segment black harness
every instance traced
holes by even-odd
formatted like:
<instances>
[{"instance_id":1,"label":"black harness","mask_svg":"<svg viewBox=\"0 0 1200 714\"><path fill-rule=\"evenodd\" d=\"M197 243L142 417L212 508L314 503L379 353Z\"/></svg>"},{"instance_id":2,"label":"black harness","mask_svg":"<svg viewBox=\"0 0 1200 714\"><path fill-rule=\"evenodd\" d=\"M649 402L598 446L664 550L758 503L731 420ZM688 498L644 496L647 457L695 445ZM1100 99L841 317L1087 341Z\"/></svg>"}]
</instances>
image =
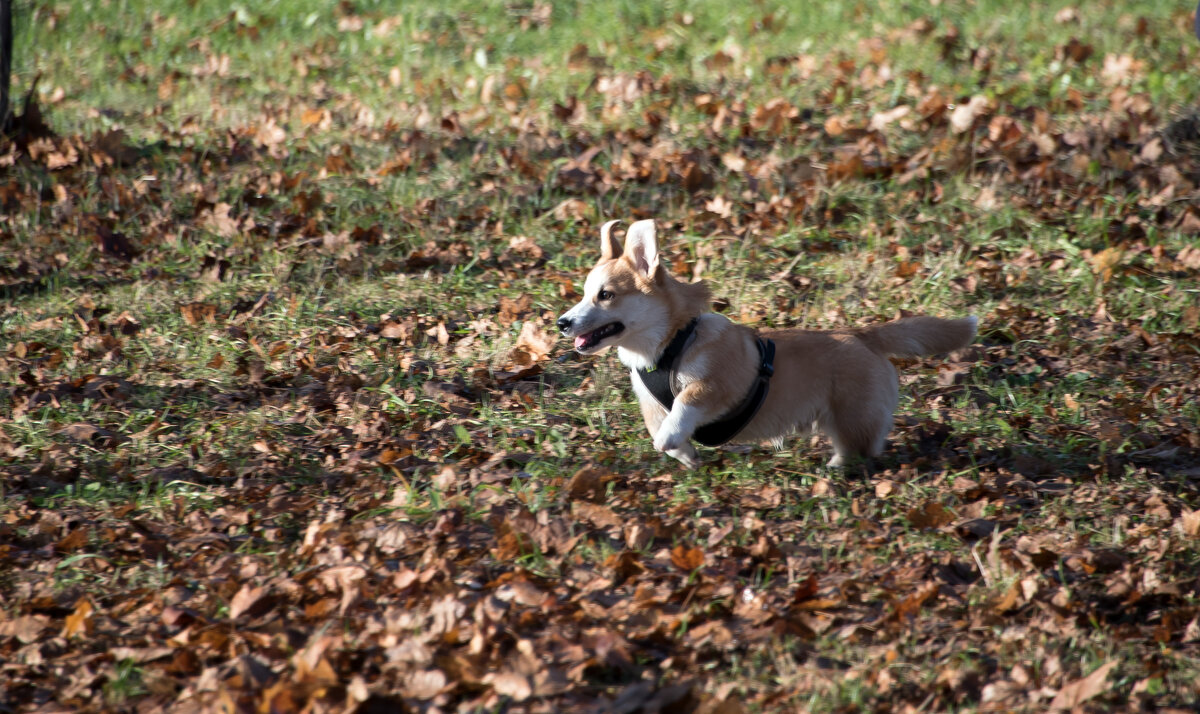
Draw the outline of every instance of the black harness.
<instances>
[{"instance_id":1,"label":"black harness","mask_svg":"<svg viewBox=\"0 0 1200 714\"><path fill-rule=\"evenodd\" d=\"M760 358L757 377L745 399L722 419L697 427L691 438L705 446L718 446L731 440L749 424L767 397L770 380L774 372L773 361L775 353L774 341L759 337L756 342ZM664 408L670 411L674 403L676 374L675 368L679 358L699 323L697 317L676 333L657 361L653 368L635 370L646 388Z\"/></svg>"}]
</instances>

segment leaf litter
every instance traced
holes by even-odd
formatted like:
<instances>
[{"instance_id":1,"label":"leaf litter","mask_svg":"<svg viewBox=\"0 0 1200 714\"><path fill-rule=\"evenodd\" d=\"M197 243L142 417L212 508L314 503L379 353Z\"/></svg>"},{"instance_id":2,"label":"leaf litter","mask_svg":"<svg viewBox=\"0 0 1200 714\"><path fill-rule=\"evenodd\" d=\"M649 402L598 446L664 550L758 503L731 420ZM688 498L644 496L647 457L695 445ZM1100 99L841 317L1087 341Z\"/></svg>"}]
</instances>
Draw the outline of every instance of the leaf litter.
<instances>
[{"instance_id":1,"label":"leaf litter","mask_svg":"<svg viewBox=\"0 0 1200 714\"><path fill-rule=\"evenodd\" d=\"M0 157L5 169L1 286L7 294L0 442L3 702L10 709L529 711L734 712L856 702L877 710L1185 708L1197 702L1197 377L1197 280L1196 136L1145 89L1146 60L1071 41L1045 52L1098 80L1026 99L937 85L911 72L895 102L888 48L933 37L946 64L993 73L996 50L969 31L921 18L849 58L768 57L732 44L701 61L696 78L617 70L585 44L568 61L588 81L551 102L523 76L496 76L475 95L437 100L423 79L399 121L323 84L320 106L278 96L240 127L143 116L126 120L169 150L155 153L126 130L56 134L30 102ZM553 314L573 297L600 207L624 190L633 215L656 215L678 233L676 273L706 276L739 250L753 280L780 288L737 298L734 317L752 323L835 324L894 316L928 301L985 310L981 343L946 363L917 364L889 454L869 477L823 473L812 455L716 452L708 475L686 483L646 447L635 417L600 417L591 405L610 398L611 369L571 358L552 336ZM404 304L378 311L312 312L305 283L326 284L323 272L404 286ZM395 219L354 226L334 210L345 187L437 178L450 189L387 205ZM849 258L864 269L855 302L819 310L820 269ZM201 38L202 63L156 83L159 101L199 76L237 84L234 61ZM403 24L341 4L337 31L355 34ZM526 32L554 25L554 9L538 2L518 10ZM240 11L220 21L222 32L267 33ZM467 294L450 277L466 273L503 293ZM186 369L170 356L173 342L208 351ZM296 63L313 72L335 60L319 47ZM128 284L159 295L143 304L117 298ZM817 233L789 246L771 242L800 225ZM784 91L799 78L813 86L811 103ZM268 287L245 275L277 264ZM761 85L737 79L744 68L762 69ZM946 298L927 293L947 268ZM1007 211L1017 217L989 223L978 215Z\"/></svg>"}]
</instances>

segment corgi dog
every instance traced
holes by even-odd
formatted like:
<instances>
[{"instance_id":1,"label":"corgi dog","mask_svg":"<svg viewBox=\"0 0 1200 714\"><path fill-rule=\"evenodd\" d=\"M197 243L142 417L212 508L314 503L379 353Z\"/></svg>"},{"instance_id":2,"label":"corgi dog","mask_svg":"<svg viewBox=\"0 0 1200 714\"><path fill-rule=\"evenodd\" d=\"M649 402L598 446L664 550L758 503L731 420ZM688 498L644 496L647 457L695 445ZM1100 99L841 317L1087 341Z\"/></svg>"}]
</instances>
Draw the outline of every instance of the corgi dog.
<instances>
[{"instance_id":1,"label":"corgi dog","mask_svg":"<svg viewBox=\"0 0 1200 714\"><path fill-rule=\"evenodd\" d=\"M654 220L641 220L630 225L623 244L612 234L617 221L606 222L600 230L601 258L586 278L582 299L556 321L558 328L580 354L592 355L616 346L620 361L630 369L633 386L654 447L693 469L700 463L693 439L703 444L772 442L778 449L786 436L797 431L819 430L829 437L835 453L827 465L840 468L852 457L872 457L882 452L898 401L898 375L888 357L913 357L948 352L968 346L977 334L977 318L943 319L920 315L864 328L817 331L798 329L752 330L710 310L711 294L705 283L681 283L661 264Z\"/></svg>"}]
</instances>

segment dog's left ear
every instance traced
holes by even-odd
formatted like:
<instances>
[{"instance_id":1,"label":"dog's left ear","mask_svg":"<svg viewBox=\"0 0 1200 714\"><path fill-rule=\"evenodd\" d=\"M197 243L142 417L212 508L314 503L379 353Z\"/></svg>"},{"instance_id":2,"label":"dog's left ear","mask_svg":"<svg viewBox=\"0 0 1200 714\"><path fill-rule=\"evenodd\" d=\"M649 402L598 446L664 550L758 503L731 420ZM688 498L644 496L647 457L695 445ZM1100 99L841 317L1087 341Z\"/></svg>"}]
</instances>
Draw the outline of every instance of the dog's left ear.
<instances>
[{"instance_id":1,"label":"dog's left ear","mask_svg":"<svg viewBox=\"0 0 1200 714\"><path fill-rule=\"evenodd\" d=\"M622 221L616 220L610 220L602 225L600 230L601 238L601 260L605 261L621 257L622 252L622 247L620 242L612 235L612 229Z\"/></svg>"},{"instance_id":2,"label":"dog's left ear","mask_svg":"<svg viewBox=\"0 0 1200 714\"><path fill-rule=\"evenodd\" d=\"M642 220L632 224L627 232L624 247L624 252L631 260L639 273L648 278L654 278L659 264L655 225L653 220Z\"/></svg>"}]
</instances>

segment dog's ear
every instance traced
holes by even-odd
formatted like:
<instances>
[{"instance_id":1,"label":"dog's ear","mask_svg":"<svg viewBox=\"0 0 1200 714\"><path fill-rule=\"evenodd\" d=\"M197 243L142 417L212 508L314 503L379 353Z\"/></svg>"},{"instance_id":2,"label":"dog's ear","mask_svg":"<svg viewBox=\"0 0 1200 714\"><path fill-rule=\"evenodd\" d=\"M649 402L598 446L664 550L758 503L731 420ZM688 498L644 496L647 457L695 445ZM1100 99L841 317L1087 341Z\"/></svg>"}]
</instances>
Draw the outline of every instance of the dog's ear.
<instances>
[{"instance_id":1,"label":"dog's ear","mask_svg":"<svg viewBox=\"0 0 1200 714\"><path fill-rule=\"evenodd\" d=\"M639 273L648 278L654 278L659 264L655 225L653 220L642 220L632 224L626 234L624 252L631 260Z\"/></svg>"},{"instance_id":2,"label":"dog's ear","mask_svg":"<svg viewBox=\"0 0 1200 714\"><path fill-rule=\"evenodd\" d=\"M602 225L600 230L601 238L601 260L605 261L617 258L622 254L622 248L621 244L612 234L612 229L621 222L618 220L610 220Z\"/></svg>"}]
</instances>

